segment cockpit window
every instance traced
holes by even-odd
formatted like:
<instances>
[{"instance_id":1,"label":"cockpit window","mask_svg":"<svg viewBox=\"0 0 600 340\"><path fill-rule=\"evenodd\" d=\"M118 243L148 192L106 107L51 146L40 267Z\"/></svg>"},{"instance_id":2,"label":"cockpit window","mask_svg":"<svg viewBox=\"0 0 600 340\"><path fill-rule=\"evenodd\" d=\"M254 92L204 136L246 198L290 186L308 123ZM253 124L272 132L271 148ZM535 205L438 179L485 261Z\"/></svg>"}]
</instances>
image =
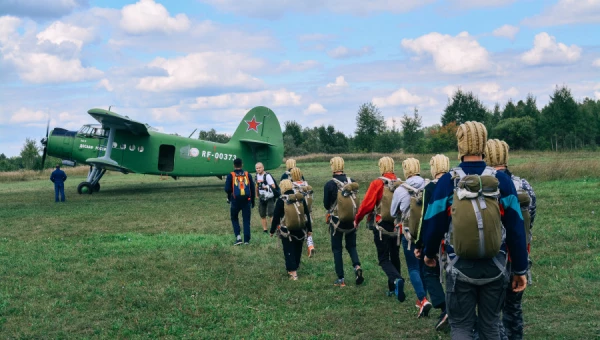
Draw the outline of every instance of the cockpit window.
<instances>
[{"instance_id":1,"label":"cockpit window","mask_svg":"<svg viewBox=\"0 0 600 340\"><path fill-rule=\"evenodd\" d=\"M104 130L101 125L85 125L79 130L78 134L80 134L89 137L107 137L108 135L108 131Z\"/></svg>"}]
</instances>

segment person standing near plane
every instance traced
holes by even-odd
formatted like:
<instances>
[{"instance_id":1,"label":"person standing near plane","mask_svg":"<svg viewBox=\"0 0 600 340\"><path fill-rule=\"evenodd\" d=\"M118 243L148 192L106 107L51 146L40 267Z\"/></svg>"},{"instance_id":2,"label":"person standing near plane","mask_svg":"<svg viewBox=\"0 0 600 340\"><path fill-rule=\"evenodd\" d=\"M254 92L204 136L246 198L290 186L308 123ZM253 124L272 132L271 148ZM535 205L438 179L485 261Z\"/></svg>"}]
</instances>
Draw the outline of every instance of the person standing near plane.
<instances>
[{"instance_id":1,"label":"person standing near plane","mask_svg":"<svg viewBox=\"0 0 600 340\"><path fill-rule=\"evenodd\" d=\"M255 185L251 175L242 169L243 164L241 158L236 158L233 163L234 167L234 171L227 175L227 177L224 189L227 194L230 205L230 212L233 229L236 239L233 245L238 245L242 244L242 239L240 235L239 212L242 211L244 240L244 244L248 245L251 237L250 225L251 217L251 210L255 204Z\"/></svg>"},{"instance_id":2,"label":"person standing near plane","mask_svg":"<svg viewBox=\"0 0 600 340\"><path fill-rule=\"evenodd\" d=\"M52 173L50 177L50 182L51 180L54 184L55 192L55 202L59 202L59 195L60 193L61 202L65 202L64 183L66 181L67 177L66 173L60 169L60 164L57 164L55 169Z\"/></svg>"},{"instance_id":3,"label":"person standing near plane","mask_svg":"<svg viewBox=\"0 0 600 340\"><path fill-rule=\"evenodd\" d=\"M256 176L256 182L260 198L259 203L259 213L261 220L263 231L266 235L268 233L267 226L267 216L272 220L273 216L275 202L277 191L277 186L271 174L265 171L263 163L259 162L255 164Z\"/></svg>"}]
</instances>

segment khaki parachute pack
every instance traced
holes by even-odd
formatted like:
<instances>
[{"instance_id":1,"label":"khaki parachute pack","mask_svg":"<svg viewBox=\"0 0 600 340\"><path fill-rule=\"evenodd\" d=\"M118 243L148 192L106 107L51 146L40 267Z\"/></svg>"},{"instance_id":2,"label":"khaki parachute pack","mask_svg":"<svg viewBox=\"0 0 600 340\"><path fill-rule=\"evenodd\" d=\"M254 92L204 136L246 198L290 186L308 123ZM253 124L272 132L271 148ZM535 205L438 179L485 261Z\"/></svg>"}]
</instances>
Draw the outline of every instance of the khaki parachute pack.
<instances>
[{"instance_id":1,"label":"khaki parachute pack","mask_svg":"<svg viewBox=\"0 0 600 340\"><path fill-rule=\"evenodd\" d=\"M410 196L410 203L408 211L402 215L402 220L403 232L405 237L409 243L409 250L410 248L410 243L418 240L422 224L422 217L425 204L424 189L429 184L429 180L426 179L421 189L417 189L405 182L401 186L406 189Z\"/></svg>"},{"instance_id":2,"label":"khaki parachute pack","mask_svg":"<svg viewBox=\"0 0 600 340\"><path fill-rule=\"evenodd\" d=\"M402 184L402 180L398 179L393 180L382 176L378 178L383 181L384 186L382 198L379 204L376 208L376 213L381 216L381 221L390 223L394 223L395 219L391 212L391 205L393 198L394 191Z\"/></svg>"},{"instance_id":3,"label":"khaki parachute pack","mask_svg":"<svg viewBox=\"0 0 600 340\"><path fill-rule=\"evenodd\" d=\"M298 182L293 182L293 189L295 193L301 193L306 201L309 211L310 212L312 211L313 197L313 188L305 181L302 181Z\"/></svg>"},{"instance_id":4,"label":"khaki parachute pack","mask_svg":"<svg viewBox=\"0 0 600 340\"><path fill-rule=\"evenodd\" d=\"M306 218L303 201L304 201L304 196L300 193L293 193L295 194L284 195L280 196L280 197L284 203L284 216L281 221L281 227L285 227L288 231L304 230L306 222Z\"/></svg>"},{"instance_id":5,"label":"khaki parachute pack","mask_svg":"<svg viewBox=\"0 0 600 340\"><path fill-rule=\"evenodd\" d=\"M530 242L531 217L530 213L529 208L531 202L531 198L528 193L523 187L521 178L514 176L513 175L512 180L517 192L517 198L519 202L520 207L523 218L526 238L528 245Z\"/></svg>"},{"instance_id":6,"label":"khaki parachute pack","mask_svg":"<svg viewBox=\"0 0 600 340\"><path fill-rule=\"evenodd\" d=\"M358 211L358 207L360 206L360 200L358 194L359 184L351 181L351 180L348 176L346 183L343 182L334 178L333 180L337 186L338 190L336 201L330 209L329 212L331 216L330 224L334 227L334 235L337 230L340 223L352 223ZM333 221L337 218L337 222Z\"/></svg>"},{"instance_id":7,"label":"khaki parachute pack","mask_svg":"<svg viewBox=\"0 0 600 340\"><path fill-rule=\"evenodd\" d=\"M451 170L454 186L453 202L451 208L452 220L448 235L450 244L454 249L455 254L462 258L469 259L492 259L499 253L503 240L503 231L499 203L500 193L498 180L495 176L497 170L487 166L481 175L468 175L460 168L455 168Z\"/></svg>"}]
</instances>

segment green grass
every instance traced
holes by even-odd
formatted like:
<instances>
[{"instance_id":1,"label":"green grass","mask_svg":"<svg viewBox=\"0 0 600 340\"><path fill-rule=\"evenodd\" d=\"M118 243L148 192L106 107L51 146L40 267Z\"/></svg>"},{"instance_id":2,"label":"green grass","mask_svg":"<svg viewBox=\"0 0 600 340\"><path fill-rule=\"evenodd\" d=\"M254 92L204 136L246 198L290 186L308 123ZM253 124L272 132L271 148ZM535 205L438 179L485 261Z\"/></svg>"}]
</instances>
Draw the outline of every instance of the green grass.
<instances>
[{"instance_id":1,"label":"green grass","mask_svg":"<svg viewBox=\"0 0 600 340\"><path fill-rule=\"evenodd\" d=\"M280 241L263 235L256 209L252 219L253 238L250 246L232 247L233 237L221 181L213 178L162 180L153 176L114 174L103 179L101 192L93 195L77 195L75 189L83 177L69 176L66 191L68 203L54 204L52 183L45 180L1 183L0 188L0 263L2 283L0 287L0 337L5 338L289 338L411 338L428 339L449 338L448 334L438 334L432 329L438 312L434 311L430 319L416 319L415 296L411 286L407 285L408 301L402 304L385 296L386 278L378 266L372 235L363 225L358 235L358 247L366 278L364 286L356 288L352 283L342 289L331 286L335 277L329 239L321 206L322 186L330 175L328 162L298 162L308 180L316 188L314 240L319 251L314 259L303 258L299 271L300 281L287 280ZM534 285L528 288L524 296L525 336L534 339L587 339L600 337L600 222L600 175L591 173L589 177L562 181L532 181L538 197L538 216L534 228L533 259ZM361 183L363 194L369 181L378 175L375 160L356 160L346 162L347 173ZM352 275L348 256L344 254L347 278ZM558 158L546 153L543 161L553 164ZM271 171L278 176L283 170ZM404 264L403 275L408 278Z\"/></svg>"}]
</instances>

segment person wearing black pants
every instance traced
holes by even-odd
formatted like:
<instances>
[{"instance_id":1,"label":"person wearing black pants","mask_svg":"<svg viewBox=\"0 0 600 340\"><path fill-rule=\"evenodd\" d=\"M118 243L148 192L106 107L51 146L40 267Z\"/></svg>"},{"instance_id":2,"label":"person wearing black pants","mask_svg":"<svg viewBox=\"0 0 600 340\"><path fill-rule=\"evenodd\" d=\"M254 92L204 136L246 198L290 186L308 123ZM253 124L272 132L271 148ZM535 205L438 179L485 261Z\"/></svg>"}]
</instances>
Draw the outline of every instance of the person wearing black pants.
<instances>
[{"instance_id":1,"label":"person wearing black pants","mask_svg":"<svg viewBox=\"0 0 600 340\"><path fill-rule=\"evenodd\" d=\"M286 268L291 280L298 280L297 271L300 265L304 239L312 234L312 228L310 214L306 202L302 200L306 220L305 228L298 230L287 230L284 225L280 225L285 215L283 196L287 195L294 194L292 187L292 182L288 180L284 180L279 184L282 194L277 200L275 204L274 212L270 230L270 235L272 238L277 230L282 242Z\"/></svg>"},{"instance_id":2,"label":"person wearing black pants","mask_svg":"<svg viewBox=\"0 0 600 340\"><path fill-rule=\"evenodd\" d=\"M255 186L252 177L247 172L242 169L242 160L237 157L234 161L234 171L227 175L224 189L227 194L227 199L230 204L230 216L234 233L236 239L233 245L239 245L243 243L240 234L239 212L241 211L243 220L244 243L249 244L251 236L250 226L251 216L251 209L255 204Z\"/></svg>"},{"instance_id":3,"label":"person wearing black pants","mask_svg":"<svg viewBox=\"0 0 600 340\"><path fill-rule=\"evenodd\" d=\"M335 286L345 287L345 278L343 262L343 243L344 237L346 242L346 248L351 258L355 274L355 282L358 286L364 282L363 272L356 247L356 231L352 222L340 222L337 228L333 224L338 222L338 217L334 215L333 208L336 204L338 193L338 183L343 183L356 182L350 179L343 173L344 169L344 160L340 157L335 157L330 160L330 164L333 174L333 179L326 183L324 189L324 197L323 201L325 209L329 212L329 218L327 222L329 226L331 238L331 245L334 258L335 270L338 278L334 283Z\"/></svg>"}]
</instances>

